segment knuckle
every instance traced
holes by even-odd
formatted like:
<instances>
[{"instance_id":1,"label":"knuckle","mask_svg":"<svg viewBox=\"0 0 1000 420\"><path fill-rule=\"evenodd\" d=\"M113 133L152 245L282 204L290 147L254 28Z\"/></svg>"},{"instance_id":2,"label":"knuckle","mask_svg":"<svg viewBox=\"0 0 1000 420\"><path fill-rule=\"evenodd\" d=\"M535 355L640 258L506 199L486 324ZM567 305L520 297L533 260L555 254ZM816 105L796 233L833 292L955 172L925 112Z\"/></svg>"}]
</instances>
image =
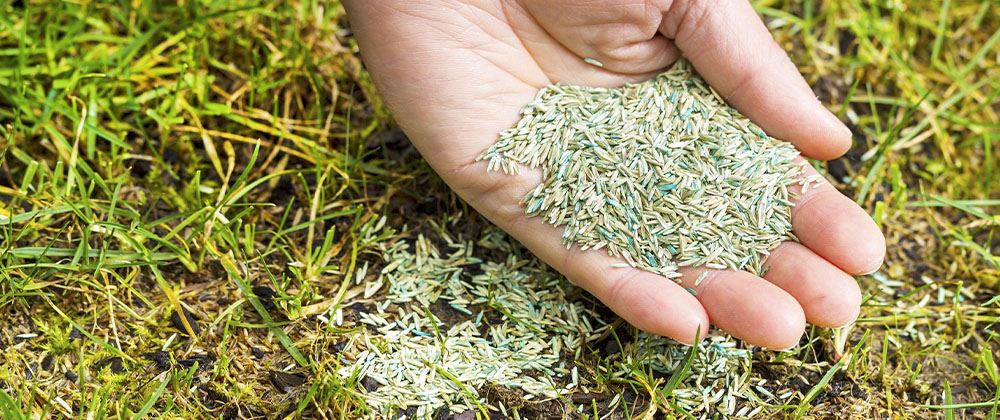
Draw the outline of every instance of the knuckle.
<instances>
[{"instance_id":1,"label":"knuckle","mask_svg":"<svg viewBox=\"0 0 1000 420\"><path fill-rule=\"evenodd\" d=\"M613 61L626 63L643 61L647 60L653 51L650 51L650 48L642 48L646 46L640 44L631 44L627 45L622 45L607 49L601 51L601 54L606 61Z\"/></svg>"},{"instance_id":2,"label":"knuckle","mask_svg":"<svg viewBox=\"0 0 1000 420\"><path fill-rule=\"evenodd\" d=\"M706 22L718 5L717 3L701 0L678 0L673 3L668 11L669 15L675 17L666 21L665 31L669 37L676 38L689 37L701 32L706 28Z\"/></svg>"},{"instance_id":3,"label":"knuckle","mask_svg":"<svg viewBox=\"0 0 1000 420\"><path fill-rule=\"evenodd\" d=\"M718 281L721 271L715 270L707 270L698 274L693 281L692 287L699 297L710 294L714 288L715 285ZM703 275L700 281L696 280ZM695 281L698 284L693 284Z\"/></svg>"},{"instance_id":4,"label":"knuckle","mask_svg":"<svg viewBox=\"0 0 1000 420\"><path fill-rule=\"evenodd\" d=\"M636 269L621 269L612 271L613 275L609 276L609 283L607 287L606 297L608 305L627 305L631 301L632 285L634 279L640 272Z\"/></svg>"}]
</instances>

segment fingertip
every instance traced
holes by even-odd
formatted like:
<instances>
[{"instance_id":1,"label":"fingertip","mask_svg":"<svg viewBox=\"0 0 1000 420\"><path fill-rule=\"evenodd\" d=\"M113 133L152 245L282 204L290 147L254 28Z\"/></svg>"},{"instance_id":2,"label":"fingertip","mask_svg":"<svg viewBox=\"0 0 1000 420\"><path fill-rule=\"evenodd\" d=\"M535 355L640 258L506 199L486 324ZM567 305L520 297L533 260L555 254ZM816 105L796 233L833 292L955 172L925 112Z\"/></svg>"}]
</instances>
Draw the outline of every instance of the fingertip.
<instances>
[{"instance_id":1,"label":"fingertip","mask_svg":"<svg viewBox=\"0 0 1000 420\"><path fill-rule=\"evenodd\" d=\"M873 269L872 269L856 274L858 276L864 276L871 275L879 271L884 263L884 261L880 261L877 266Z\"/></svg>"},{"instance_id":2,"label":"fingertip","mask_svg":"<svg viewBox=\"0 0 1000 420\"><path fill-rule=\"evenodd\" d=\"M708 334L710 326L709 316L702 305L688 292L667 279L649 273L661 284L649 283L635 288L636 292L645 295L645 299L639 297L623 298L615 302L616 312L637 328L650 333L670 338L687 345L693 345L697 339L703 338Z\"/></svg>"},{"instance_id":3,"label":"fingertip","mask_svg":"<svg viewBox=\"0 0 1000 420\"><path fill-rule=\"evenodd\" d=\"M712 323L729 334L755 345L768 348L784 348L794 345L805 331L806 319L802 308L794 297L778 287L757 276L741 271L711 271L698 282L704 271L699 269L684 270L684 283L698 290L698 296Z\"/></svg>"},{"instance_id":4,"label":"fingertip","mask_svg":"<svg viewBox=\"0 0 1000 420\"><path fill-rule=\"evenodd\" d=\"M814 133L821 140L812 144L816 150L812 155L806 155L812 158L822 160L831 160L842 156L847 153L852 145L852 139L853 135L848 127L820 104L818 106L826 116L826 128L820 133Z\"/></svg>"},{"instance_id":5,"label":"fingertip","mask_svg":"<svg viewBox=\"0 0 1000 420\"><path fill-rule=\"evenodd\" d=\"M793 347L798 343L805 331L806 325L806 318L802 308L789 296L791 302L783 301L775 302L781 309L776 311L764 321L768 331L759 338L753 337L747 341L769 349L785 349Z\"/></svg>"},{"instance_id":6,"label":"fingertip","mask_svg":"<svg viewBox=\"0 0 1000 420\"><path fill-rule=\"evenodd\" d=\"M642 330L654 334L667 337L686 345L693 345L697 339L701 339L708 334L710 322L708 316L699 303L696 307L689 307L680 309L662 310L657 314L652 316L641 316L637 317L629 316L625 310L626 321Z\"/></svg>"},{"instance_id":7,"label":"fingertip","mask_svg":"<svg viewBox=\"0 0 1000 420\"><path fill-rule=\"evenodd\" d=\"M832 312L838 315L831 316L826 323L822 324L817 323L819 326L831 328L840 328L849 325L857 320L860 314L861 304L863 298L859 287L854 289L847 297L846 303L842 306L840 311Z\"/></svg>"},{"instance_id":8,"label":"fingertip","mask_svg":"<svg viewBox=\"0 0 1000 420\"><path fill-rule=\"evenodd\" d=\"M620 316L634 326L646 332L670 338L685 344L694 344L696 336L703 337L707 334L710 323L709 316L700 302L689 292L669 279L656 274L632 268L613 268L605 272L593 271L577 278L578 282L593 293L599 299Z\"/></svg>"},{"instance_id":9,"label":"fingertip","mask_svg":"<svg viewBox=\"0 0 1000 420\"><path fill-rule=\"evenodd\" d=\"M802 243L816 253L846 272L855 275L876 270L880 267L885 256L886 244L883 234L871 216L853 201L824 181L803 194L792 209L792 218L793 230ZM815 174L811 167L807 167L807 176Z\"/></svg>"},{"instance_id":10,"label":"fingertip","mask_svg":"<svg viewBox=\"0 0 1000 420\"><path fill-rule=\"evenodd\" d=\"M803 309L808 322L821 327L839 327L854 321L859 314L862 297L857 281L852 277L801 244L793 242L785 242L772 251L767 261L767 271L764 278L784 290L795 298Z\"/></svg>"},{"instance_id":11,"label":"fingertip","mask_svg":"<svg viewBox=\"0 0 1000 420\"><path fill-rule=\"evenodd\" d=\"M855 275L869 275L879 270L884 263L886 251L886 242L885 238L878 229L876 225L872 222L873 227L879 233L872 235L870 239L860 246L858 253L862 256L856 266L857 268L853 270L848 271ZM867 263L861 261L867 260Z\"/></svg>"},{"instance_id":12,"label":"fingertip","mask_svg":"<svg viewBox=\"0 0 1000 420\"><path fill-rule=\"evenodd\" d=\"M854 238L841 238L845 249L850 249L850 253L840 260L839 266L846 272L852 275L864 275L873 273L879 270L883 264L886 252L886 244L885 239L880 230L870 217L866 217L867 223L862 224L859 234ZM867 215L862 209L858 212Z\"/></svg>"},{"instance_id":13,"label":"fingertip","mask_svg":"<svg viewBox=\"0 0 1000 420\"><path fill-rule=\"evenodd\" d=\"M836 122L834 130L834 139L832 143L832 147L834 152L834 158L842 156L850 150L853 142L853 132L843 123L834 117L835 122Z\"/></svg>"},{"instance_id":14,"label":"fingertip","mask_svg":"<svg viewBox=\"0 0 1000 420\"><path fill-rule=\"evenodd\" d=\"M663 323L664 328L662 333L650 331L659 335L669 337L682 344L687 345L694 345L705 338L710 331L710 322L707 313L703 310L698 313L689 313L688 319L680 322L673 320L669 323Z\"/></svg>"},{"instance_id":15,"label":"fingertip","mask_svg":"<svg viewBox=\"0 0 1000 420\"><path fill-rule=\"evenodd\" d=\"M781 119L773 118L770 124L766 124L769 133L773 132L776 138L792 142L799 149L803 156L813 159L822 160L832 160L844 155L851 148L853 141L853 135L849 128L838 119L816 99L814 106L804 106L800 107L806 115L796 119ZM776 122L784 122L784 126L772 124ZM809 112L804 110L812 108Z\"/></svg>"},{"instance_id":16,"label":"fingertip","mask_svg":"<svg viewBox=\"0 0 1000 420\"><path fill-rule=\"evenodd\" d=\"M854 322L859 315L862 298L861 291L853 277L834 268L835 273L829 274L829 278L816 280L826 280L827 286L824 293L807 302L801 302L809 322L817 326L828 328L837 328Z\"/></svg>"},{"instance_id":17,"label":"fingertip","mask_svg":"<svg viewBox=\"0 0 1000 420\"><path fill-rule=\"evenodd\" d=\"M762 310L745 309L746 317L754 320L754 325L750 327L722 328L732 335L754 345L772 350L787 349L796 346L806 330L806 317L801 307L790 295L785 299L776 299L772 298Z\"/></svg>"}]
</instances>

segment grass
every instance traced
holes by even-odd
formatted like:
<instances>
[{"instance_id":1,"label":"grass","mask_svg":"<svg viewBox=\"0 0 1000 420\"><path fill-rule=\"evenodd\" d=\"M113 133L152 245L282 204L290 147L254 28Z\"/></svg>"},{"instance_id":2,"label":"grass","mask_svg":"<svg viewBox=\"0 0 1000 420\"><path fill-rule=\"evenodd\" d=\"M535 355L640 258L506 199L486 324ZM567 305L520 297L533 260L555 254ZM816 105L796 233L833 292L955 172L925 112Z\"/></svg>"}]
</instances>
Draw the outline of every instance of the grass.
<instances>
[{"instance_id":1,"label":"grass","mask_svg":"<svg viewBox=\"0 0 1000 420\"><path fill-rule=\"evenodd\" d=\"M0 417L112 417L300 416L352 418L368 414L361 376L337 374L346 362L338 350L358 329L323 323L324 314L351 310L355 280L371 279L382 267L375 244L441 233L469 239L486 223L455 197L421 160L392 122L361 63L342 8L334 2L261 0L256 2L7 2L0 6L0 394ZM856 144L844 159L817 164L843 191L868 209L887 235L890 249L884 269L859 279L866 294L860 320L839 332L812 328L799 347L788 353L755 352L744 373L768 393L791 393L782 403L753 388L770 416L811 416L996 418L1000 387L997 363L1000 273L997 150L1000 139L1000 13L991 0L844 2L773 0L754 3L822 100L853 128ZM602 393L623 398L614 410L619 417L640 416L651 408L682 416L673 402L674 388L697 368L662 373L650 368L632 330L618 322L607 342L615 351L589 347L575 363ZM565 399L549 405L521 402L539 415L568 411L594 417L608 414L596 399ZM276 386L275 372L302 375L306 383L295 387Z\"/></svg>"}]
</instances>

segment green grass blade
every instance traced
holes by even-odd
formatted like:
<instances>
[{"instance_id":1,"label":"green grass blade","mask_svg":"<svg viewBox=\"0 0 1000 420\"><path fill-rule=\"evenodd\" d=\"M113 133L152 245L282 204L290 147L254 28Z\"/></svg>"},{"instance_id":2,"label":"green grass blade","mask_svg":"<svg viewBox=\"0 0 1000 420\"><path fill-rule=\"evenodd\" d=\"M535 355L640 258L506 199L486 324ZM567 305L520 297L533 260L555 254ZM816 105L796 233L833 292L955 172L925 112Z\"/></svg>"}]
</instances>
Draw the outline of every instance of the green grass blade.
<instances>
[{"instance_id":1,"label":"green grass blade","mask_svg":"<svg viewBox=\"0 0 1000 420\"><path fill-rule=\"evenodd\" d=\"M680 367L673 372L667 382L661 390L661 395L672 396L673 392L682 381L689 375L693 362L698 354L698 349L700 341L700 326L696 333L694 343L688 350L683 362Z\"/></svg>"},{"instance_id":2,"label":"green grass blade","mask_svg":"<svg viewBox=\"0 0 1000 420\"><path fill-rule=\"evenodd\" d=\"M29 417L21 411L20 404L0 388L0 414L3 419L18 420L27 420Z\"/></svg>"},{"instance_id":3,"label":"green grass blade","mask_svg":"<svg viewBox=\"0 0 1000 420\"><path fill-rule=\"evenodd\" d=\"M171 382L171 377L168 373L164 378L159 385L146 401L139 411L132 416L132 420L138 420L143 419L161 397L165 391L167 386Z\"/></svg>"}]
</instances>

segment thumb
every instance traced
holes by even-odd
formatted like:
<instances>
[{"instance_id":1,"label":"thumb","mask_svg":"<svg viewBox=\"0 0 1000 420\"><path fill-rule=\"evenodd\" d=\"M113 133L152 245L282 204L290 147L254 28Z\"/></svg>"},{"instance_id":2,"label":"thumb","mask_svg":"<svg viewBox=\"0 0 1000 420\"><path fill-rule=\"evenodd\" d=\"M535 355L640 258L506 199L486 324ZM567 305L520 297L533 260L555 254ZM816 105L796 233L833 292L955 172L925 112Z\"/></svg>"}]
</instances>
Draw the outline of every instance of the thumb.
<instances>
[{"instance_id":1,"label":"thumb","mask_svg":"<svg viewBox=\"0 0 1000 420\"><path fill-rule=\"evenodd\" d=\"M818 159L833 159L845 153L852 143L850 130L820 103L787 55L776 43L761 20L746 0L675 0L666 13L659 30L674 42L707 82L715 88L726 101L763 128L769 135L791 142L806 156Z\"/></svg>"}]
</instances>

